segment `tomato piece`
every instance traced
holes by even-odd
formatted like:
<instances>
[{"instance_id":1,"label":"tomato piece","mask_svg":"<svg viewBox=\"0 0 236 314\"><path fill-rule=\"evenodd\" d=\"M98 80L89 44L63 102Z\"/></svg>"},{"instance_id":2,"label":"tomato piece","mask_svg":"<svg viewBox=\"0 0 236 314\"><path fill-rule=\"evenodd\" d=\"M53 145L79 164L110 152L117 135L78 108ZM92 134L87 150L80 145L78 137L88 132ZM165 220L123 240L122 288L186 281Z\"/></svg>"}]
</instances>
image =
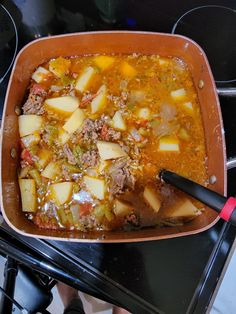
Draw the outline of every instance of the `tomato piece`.
<instances>
[{"instance_id":1,"label":"tomato piece","mask_svg":"<svg viewBox=\"0 0 236 314\"><path fill-rule=\"evenodd\" d=\"M38 95L45 93L45 89L43 85L39 84L34 84L31 89L31 91L32 93L37 95L40 94Z\"/></svg>"},{"instance_id":2,"label":"tomato piece","mask_svg":"<svg viewBox=\"0 0 236 314\"><path fill-rule=\"evenodd\" d=\"M80 204L79 210L79 214L82 216L85 216L89 214L92 208L92 204L90 203L82 203L84 204Z\"/></svg>"},{"instance_id":3,"label":"tomato piece","mask_svg":"<svg viewBox=\"0 0 236 314\"><path fill-rule=\"evenodd\" d=\"M28 149L23 149L22 153L21 154L21 158L26 161L29 165L33 165L34 163L33 159L32 158L31 154Z\"/></svg>"},{"instance_id":4,"label":"tomato piece","mask_svg":"<svg viewBox=\"0 0 236 314\"><path fill-rule=\"evenodd\" d=\"M100 134L102 140L108 140L109 139L108 136L108 128L106 124L105 123L102 127Z\"/></svg>"}]
</instances>

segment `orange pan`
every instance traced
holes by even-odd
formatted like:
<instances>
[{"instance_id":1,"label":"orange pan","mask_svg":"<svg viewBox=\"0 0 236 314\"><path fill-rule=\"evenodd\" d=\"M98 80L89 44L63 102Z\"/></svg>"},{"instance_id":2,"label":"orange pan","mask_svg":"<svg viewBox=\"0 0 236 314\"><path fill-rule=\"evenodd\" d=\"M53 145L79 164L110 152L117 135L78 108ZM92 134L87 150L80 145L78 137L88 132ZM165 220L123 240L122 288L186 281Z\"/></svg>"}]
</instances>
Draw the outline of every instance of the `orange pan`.
<instances>
[{"instance_id":1,"label":"orange pan","mask_svg":"<svg viewBox=\"0 0 236 314\"><path fill-rule=\"evenodd\" d=\"M46 230L40 229L26 219L21 211L21 205L17 174L20 154L18 126L18 114L32 73L37 66L51 58L59 56L68 56L101 53L125 53L158 54L162 56L175 56L185 60L191 72L198 96L200 104L205 134L206 148L208 159L208 174L211 179L214 175L215 180L210 180L209 188L223 195L226 195L226 152L223 123L221 114L219 101L213 77L205 53L195 42L183 36L159 33L119 31L79 33L44 38L31 42L20 51L15 61L10 78L6 96L2 123L1 156L1 209L6 222L15 230L24 235L43 238L83 242L132 242L170 238L193 234L206 230L215 224L219 218L216 212L207 207L202 215L182 226L175 227L149 228L133 231L94 232L64 231Z\"/></svg>"}]
</instances>

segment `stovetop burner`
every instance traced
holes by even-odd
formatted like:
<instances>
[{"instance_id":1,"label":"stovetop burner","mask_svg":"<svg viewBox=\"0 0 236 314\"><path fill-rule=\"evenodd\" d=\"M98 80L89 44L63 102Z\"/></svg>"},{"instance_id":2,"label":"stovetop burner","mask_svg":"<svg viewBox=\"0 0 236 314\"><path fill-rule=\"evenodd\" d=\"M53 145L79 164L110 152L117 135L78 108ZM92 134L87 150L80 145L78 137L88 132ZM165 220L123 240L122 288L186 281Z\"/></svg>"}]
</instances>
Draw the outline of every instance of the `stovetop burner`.
<instances>
[{"instance_id":1,"label":"stovetop burner","mask_svg":"<svg viewBox=\"0 0 236 314\"><path fill-rule=\"evenodd\" d=\"M210 63L215 79L216 83L231 83L236 82L236 47L235 43L236 33L236 10L224 6L209 5L197 7L186 12L179 18L172 29L172 33L184 35L196 41L203 49L205 51Z\"/></svg>"},{"instance_id":2,"label":"stovetop burner","mask_svg":"<svg viewBox=\"0 0 236 314\"><path fill-rule=\"evenodd\" d=\"M0 5L0 61L1 59L0 66L0 82L1 84L9 71L16 55L18 43L18 37L16 25L11 15L8 11L4 6Z\"/></svg>"}]
</instances>

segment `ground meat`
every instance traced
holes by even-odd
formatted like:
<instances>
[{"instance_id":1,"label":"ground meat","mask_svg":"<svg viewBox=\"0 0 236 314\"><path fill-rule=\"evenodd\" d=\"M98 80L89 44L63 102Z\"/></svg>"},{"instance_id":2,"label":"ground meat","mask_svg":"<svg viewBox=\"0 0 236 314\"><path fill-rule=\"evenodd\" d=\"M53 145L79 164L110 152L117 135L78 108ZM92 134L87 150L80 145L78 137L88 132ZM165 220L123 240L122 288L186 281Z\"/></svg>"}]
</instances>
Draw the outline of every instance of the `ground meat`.
<instances>
[{"instance_id":1,"label":"ground meat","mask_svg":"<svg viewBox=\"0 0 236 314\"><path fill-rule=\"evenodd\" d=\"M114 161L112 165L109 169L108 171L110 178L110 190L111 194L120 194L124 192L127 188L133 190L135 185L135 178L133 174L131 173L130 168L130 161L131 160L126 157L122 157Z\"/></svg>"},{"instance_id":2,"label":"ground meat","mask_svg":"<svg viewBox=\"0 0 236 314\"><path fill-rule=\"evenodd\" d=\"M64 165L62 165L62 175L65 179L66 180L70 180L71 178L70 174L67 167Z\"/></svg>"},{"instance_id":3,"label":"ground meat","mask_svg":"<svg viewBox=\"0 0 236 314\"><path fill-rule=\"evenodd\" d=\"M98 152L95 150L90 150L92 151L88 151L84 153L83 153L80 159L80 160L84 167L95 167L97 165L99 158Z\"/></svg>"},{"instance_id":4,"label":"ground meat","mask_svg":"<svg viewBox=\"0 0 236 314\"><path fill-rule=\"evenodd\" d=\"M125 224L129 224L133 226L137 227L141 224L140 223L138 216L134 213L132 213L128 215L125 219Z\"/></svg>"},{"instance_id":5,"label":"ground meat","mask_svg":"<svg viewBox=\"0 0 236 314\"><path fill-rule=\"evenodd\" d=\"M98 140L100 139L108 141L111 140L117 141L116 140L120 139L121 135L121 133L116 131L112 128L109 128L106 123L107 119L109 119L105 116L103 116L99 119L94 120L90 119L86 119L83 125L83 127L81 131L81 136L84 142L90 143L94 143Z\"/></svg>"},{"instance_id":6,"label":"ground meat","mask_svg":"<svg viewBox=\"0 0 236 314\"><path fill-rule=\"evenodd\" d=\"M80 229L83 231L89 230L92 229L90 230L98 229L98 228L100 225L95 217L90 215L85 215L87 216L81 216L79 220L80 224Z\"/></svg>"},{"instance_id":7,"label":"ground meat","mask_svg":"<svg viewBox=\"0 0 236 314\"><path fill-rule=\"evenodd\" d=\"M47 93L43 87L42 87L38 84L34 84L30 90L29 95L24 105L23 106L23 113L26 114L33 114L42 115L44 112L43 104L45 99L47 95Z\"/></svg>"},{"instance_id":8,"label":"ground meat","mask_svg":"<svg viewBox=\"0 0 236 314\"><path fill-rule=\"evenodd\" d=\"M63 151L67 159L70 164L75 165L77 164L77 159L73 154L68 145L69 144L65 144L63 147Z\"/></svg>"}]
</instances>

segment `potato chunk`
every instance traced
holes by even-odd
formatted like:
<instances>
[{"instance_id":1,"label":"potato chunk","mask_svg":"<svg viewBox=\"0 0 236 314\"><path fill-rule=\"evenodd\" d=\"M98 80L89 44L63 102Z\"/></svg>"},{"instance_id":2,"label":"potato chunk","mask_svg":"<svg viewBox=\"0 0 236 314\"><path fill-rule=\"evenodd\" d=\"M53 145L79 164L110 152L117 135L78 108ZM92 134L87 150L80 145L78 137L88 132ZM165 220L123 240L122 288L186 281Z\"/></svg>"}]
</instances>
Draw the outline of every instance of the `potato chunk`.
<instances>
[{"instance_id":1,"label":"potato chunk","mask_svg":"<svg viewBox=\"0 0 236 314\"><path fill-rule=\"evenodd\" d=\"M114 208L113 210L116 216L119 217L123 217L128 215L132 212L133 208L133 206L129 203L122 200L116 199L115 198L114 204Z\"/></svg>"},{"instance_id":2,"label":"potato chunk","mask_svg":"<svg viewBox=\"0 0 236 314\"><path fill-rule=\"evenodd\" d=\"M73 187L73 183L71 182L62 182L60 183L52 184L49 189L50 189L51 195L50 195L53 201L54 200L57 205L62 205L67 202L71 198Z\"/></svg>"},{"instance_id":3,"label":"potato chunk","mask_svg":"<svg viewBox=\"0 0 236 314\"><path fill-rule=\"evenodd\" d=\"M41 67L38 67L34 73L33 72L32 79L38 83L40 83L51 73L48 70L43 67L39 66Z\"/></svg>"},{"instance_id":4,"label":"potato chunk","mask_svg":"<svg viewBox=\"0 0 236 314\"><path fill-rule=\"evenodd\" d=\"M66 131L70 134L72 134L74 132L82 125L85 118L85 115L83 110L79 108L77 109L76 109L67 121L63 126L63 129Z\"/></svg>"},{"instance_id":5,"label":"potato chunk","mask_svg":"<svg viewBox=\"0 0 236 314\"><path fill-rule=\"evenodd\" d=\"M19 179L19 183L21 195L22 209L22 211L27 212L35 212L37 208L36 186L35 182L33 179Z\"/></svg>"},{"instance_id":6,"label":"potato chunk","mask_svg":"<svg viewBox=\"0 0 236 314\"><path fill-rule=\"evenodd\" d=\"M37 157L40 159L36 162L36 164L40 169L45 167L48 163L52 157L52 152L46 149L41 149L39 152Z\"/></svg>"},{"instance_id":7,"label":"potato chunk","mask_svg":"<svg viewBox=\"0 0 236 314\"><path fill-rule=\"evenodd\" d=\"M70 136L70 134L62 128L59 128L58 133L58 138L59 142L63 145L69 140Z\"/></svg>"},{"instance_id":8,"label":"potato chunk","mask_svg":"<svg viewBox=\"0 0 236 314\"><path fill-rule=\"evenodd\" d=\"M97 66L98 66L101 71L103 71L110 67L114 62L114 58L110 56L96 56L95 58L94 56L94 61Z\"/></svg>"},{"instance_id":9,"label":"potato chunk","mask_svg":"<svg viewBox=\"0 0 236 314\"><path fill-rule=\"evenodd\" d=\"M182 105L184 109L186 109L189 113L193 113L193 104L190 102L184 102Z\"/></svg>"},{"instance_id":10,"label":"potato chunk","mask_svg":"<svg viewBox=\"0 0 236 314\"><path fill-rule=\"evenodd\" d=\"M66 74L67 74L71 65L71 61L68 59L61 57L59 57L55 59L50 61L49 64L49 70L55 75L60 78L61 78Z\"/></svg>"},{"instance_id":11,"label":"potato chunk","mask_svg":"<svg viewBox=\"0 0 236 314\"><path fill-rule=\"evenodd\" d=\"M118 110L114 115L112 119L112 125L115 129L119 130L124 131L127 129L126 124L123 118L121 113Z\"/></svg>"},{"instance_id":12,"label":"potato chunk","mask_svg":"<svg viewBox=\"0 0 236 314\"><path fill-rule=\"evenodd\" d=\"M185 198L175 202L163 211L163 217L166 218L192 218L196 216L197 215L201 214L201 212L189 199Z\"/></svg>"},{"instance_id":13,"label":"potato chunk","mask_svg":"<svg viewBox=\"0 0 236 314\"><path fill-rule=\"evenodd\" d=\"M148 205L157 213L159 210L161 206L161 202L154 188L150 187L145 187L144 191L143 196Z\"/></svg>"},{"instance_id":14,"label":"potato chunk","mask_svg":"<svg viewBox=\"0 0 236 314\"><path fill-rule=\"evenodd\" d=\"M135 68L128 63L127 62L123 62L121 66L121 72L124 76L128 78L132 78L136 76L137 74L137 72Z\"/></svg>"},{"instance_id":15,"label":"potato chunk","mask_svg":"<svg viewBox=\"0 0 236 314\"><path fill-rule=\"evenodd\" d=\"M52 110L60 114L69 115L73 113L78 107L79 103L78 98L70 96L61 96L63 97L58 97L46 99L45 102L45 107L50 110Z\"/></svg>"},{"instance_id":16,"label":"potato chunk","mask_svg":"<svg viewBox=\"0 0 236 314\"><path fill-rule=\"evenodd\" d=\"M97 112L102 110L105 107L106 103L107 90L105 85L102 85L99 89L97 93L97 96L92 100L91 105L91 113L93 114Z\"/></svg>"},{"instance_id":17,"label":"potato chunk","mask_svg":"<svg viewBox=\"0 0 236 314\"><path fill-rule=\"evenodd\" d=\"M163 136L159 141L159 143L158 150L162 152L168 151L169 152L179 152L179 143L178 139L172 136Z\"/></svg>"},{"instance_id":18,"label":"potato chunk","mask_svg":"<svg viewBox=\"0 0 236 314\"><path fill-rule=\"evenodd\" d=\"M51 161L53 162L50 162L42 172L41 175L46 178L53 180L60 174L60 169L59 165L55 162Z\"/></svg>"},{"instance_id":19,"label":"potato chunk","mask_svg":"<svg viewBox=\"0 0 236 314\"><path fill-rule=\"evenodd\" d=\"M105 195L105 181L100 179L94 178L95 177L84 176L84 178L83 179L86 186L86 187L91 194L97 198L101 200L103 200Z\"/></svg>"},{"instance_id":20,"label":"potato chunk","mask_svg":"<svg viewBox=\"0 0 236 314\"><path fill-rule=\"evenodd\" d=\"M40 131L41 127L42 127L43 121L42 117L37 115L20 115L18 119L19 125L19 129L20 137L24 137L24 136L32 134L36 132Z\"/></svg>"},{"instance_id":21,"label":"potato chunk","mask_svg":"<svg viewBox=\"0 0 236 314\"><path fill-rule=\"evenodd\" d=\"M175 100L180 100L184 98L185 98L186 94L186 92L184 88L182 88L171 92L171 97Z\"/></svg>"},{"instance_id":22,"label":"potato chunk","mask_svg":"<svg viewBox=\"0 0 236 314\"><path fill-rule=\"evenodd\" d=\"M90 67L86 67L88 68L85 68L81 75L79 77L76 81L75 85L75 89L81 92L84 92L87 88L90 82L90 81L95 73L95 72L94 68Z\"/></svg>"},{"instance_id":23,"label":"potato chunk","mask_svg":"<svg viewBox=\"0 0 236 314\"><path fill-rule=\"evenodd\" d=\"M120 157L127 156L127 155L118 144L110 142L100 141L98 141L97 144L98 151L101 158L103 160L115 159Z\"/></svg>"}]
</instances>

